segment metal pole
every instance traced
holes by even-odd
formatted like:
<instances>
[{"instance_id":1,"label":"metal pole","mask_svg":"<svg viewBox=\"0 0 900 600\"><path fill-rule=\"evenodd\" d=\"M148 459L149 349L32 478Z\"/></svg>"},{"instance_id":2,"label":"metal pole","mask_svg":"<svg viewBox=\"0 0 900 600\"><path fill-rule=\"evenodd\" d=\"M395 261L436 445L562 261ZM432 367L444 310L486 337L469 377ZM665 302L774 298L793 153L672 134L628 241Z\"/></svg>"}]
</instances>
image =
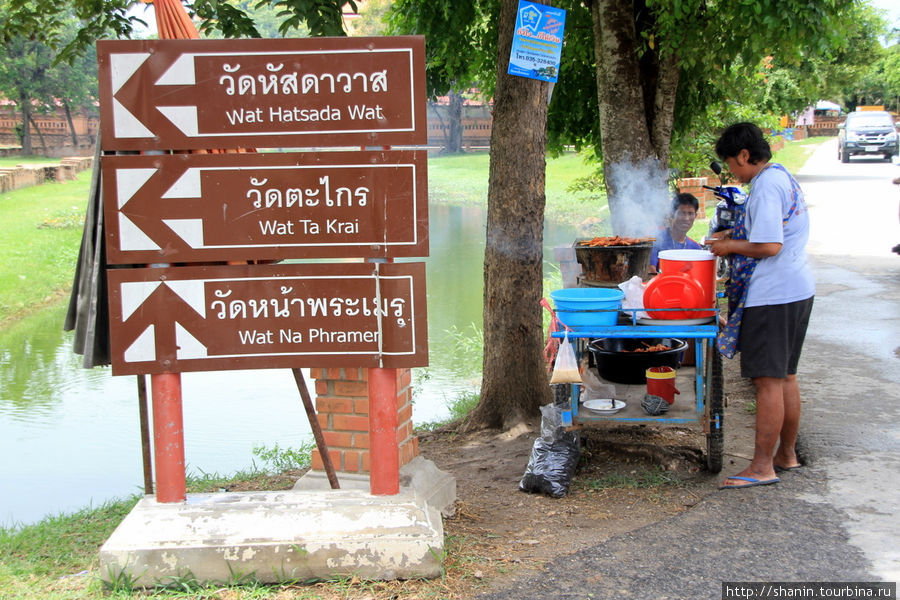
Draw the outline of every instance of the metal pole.
<instances>
[{"instance_id":1,"label":"metal pole","mask_svg":"<svg viewBox=\"0 0 900 600\"><path fill-rule=\"evenodd\" d=\"M301 369L293 367L292 371L305 408L314 437L323 462L323 466L332 489L339 489L340 487L327 445L311 399Z\"/></svg>"},{"instance_id":2,"label":"metal pole","mask_svg":"<svg viewBox=\"0 0 900 600\"><path fill-rule=\"evenodd\" d=\"M154 489L152 469L151 451L148 410L146 380L146 376L142 374L137 376L141 443L142 447L142 458L144 482L144 494L153 494Z\"/></svg>"},{"instance_id":3,"label":"metal pole","mask_svg":"<svg viewBox=\"0 0 900 600\"><path fill-rule=\"evenodd\" d=\"M397 436L398 423L397 402L397 370L392 368L370 368L368 374L370 446L370 491L372 495L395 495L399 493L399 448Z\"/></svg>"},{"instance_id":4,"label":"metal pole","mask_svg":"<svg viewBox=\"0 0 900 600\"><path fill-rule=\"evenodd\" d=\"M186 498L182 402L180 373L164 373L151 376L155 460L156 464L156 498L159 503L172 503L183 502Z\"/></svg>"}]
</instances>

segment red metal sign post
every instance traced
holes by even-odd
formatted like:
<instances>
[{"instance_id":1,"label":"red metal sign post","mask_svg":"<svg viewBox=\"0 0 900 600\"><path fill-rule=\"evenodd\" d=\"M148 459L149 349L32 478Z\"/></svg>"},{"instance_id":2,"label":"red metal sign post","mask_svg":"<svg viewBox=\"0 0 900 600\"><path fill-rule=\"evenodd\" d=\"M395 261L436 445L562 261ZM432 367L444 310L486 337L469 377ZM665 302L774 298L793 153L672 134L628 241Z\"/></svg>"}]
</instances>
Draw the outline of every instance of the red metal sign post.
<instances>
[{"instance_id":1,"label":"red metal sign post","mask_svg":"<svg viewBox=\"0 0 900 600\"><path fill-rule=\"evenodd\" d=\"M156 491L157 501L162 503L183 502L186 498L185 463L183 427L181 383L180 373L151 374L152 406L154 429L154 454L157 480Z\"/></svg>"}]
</instances>

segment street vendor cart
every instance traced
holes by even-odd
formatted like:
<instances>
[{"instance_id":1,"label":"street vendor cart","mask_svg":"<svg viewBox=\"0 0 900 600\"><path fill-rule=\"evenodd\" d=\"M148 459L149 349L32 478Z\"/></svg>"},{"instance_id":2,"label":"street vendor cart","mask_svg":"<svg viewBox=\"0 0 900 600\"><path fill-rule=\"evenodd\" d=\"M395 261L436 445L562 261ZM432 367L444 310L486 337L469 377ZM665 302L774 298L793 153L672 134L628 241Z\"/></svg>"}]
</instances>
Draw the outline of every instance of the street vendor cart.
<instances>
[{"instance_id":1,"label":"street vendor cart","mask_svg":"<svg viewBox=\"0 0 900 600\"><path fill-rule=\"evenodd\" d=\"M590 402L589 385L571 384L568 404L562 415L564 425L575 427L611 422L668 426L699 423L706 437L707 446L706 461L710 472L718 473L723 465L724 419L723 370L722 359L714 344L718 331L715 257L710 252L686 250L664 251L659 254L661 273L645 284L647 261L652 243L648 240L613 237L576 242L572 248L583 273L577 285L550 293L556 305L553 322L564 325L558 331L551 325L551 335L555 338L569 337L582 361L588 358L590 372L597 371L607 404ZM672 361L667 376L673 377L679 397L659 410L645 408L647 400L654 400L660 409L659 398L649 397L644 368L624 379L615 377L631 363L657 365L664 351ZM640 308L623 308L620 298L629 279L636 282L643 300ZM683 351L668 348L667 344L680 347L685 341L688 348ZM657 354L652 346L657 342L664 349Z\"/></svg>"},{"instance_id":2,"label":"street vendor cart","mask_svg":"<svg viewBox=\"0 0 900 600\"><path fill-rule=\"evenodd\" d=\"M583 355L591 339L672 339L693 340L694 366L680 366L675 379L675 385L681 392L680 396L664 414L650 416L642 407L642 401L647 391L646 383L627 384L602 381L615 384L615 400L624 402L625 406L619 410L596 411L585 408L582 402L586 401L584 386L571 383L570 403L561 415L565 426L589 426L605 422L615 422L633 424L678 425L697 423L702 425L707 447L706 460L708 469L715 474L722 470L724 449L723 413L724 403L722 358L713 345L719 328L714 318L703 324L694 324L703 319L666 322L655 318L653 324L644 324L635 315L640 311L623 309L629 315L620 317L613 326L581 327L573 331L558 331L550 334L558 339L566 336L573 341L578 352Z\"/></svg>"}]
</instances>

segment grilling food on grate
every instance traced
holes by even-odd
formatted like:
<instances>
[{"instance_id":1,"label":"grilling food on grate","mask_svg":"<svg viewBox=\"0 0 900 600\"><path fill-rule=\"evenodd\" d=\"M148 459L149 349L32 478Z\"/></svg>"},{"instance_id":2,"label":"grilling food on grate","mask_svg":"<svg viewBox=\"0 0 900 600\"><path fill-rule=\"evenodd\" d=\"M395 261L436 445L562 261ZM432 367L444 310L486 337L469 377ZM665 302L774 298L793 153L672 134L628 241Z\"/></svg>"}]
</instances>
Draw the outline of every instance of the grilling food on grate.
<instances>
[{"instance_id":1,"label":"grilling food on grate","mask_svg":"<svg viewBox=\"0 0 900 600\"><path fill-rule=\"evenodd\" d=\"M579 245L584 246L595 247L624 246L640 244L650 242L654 242L656 238L652 237L645 237L637 238L617 236L611 236L609 237L596 237L590 240L584 242L580 242Z\"/></svg>"}]
</instances>

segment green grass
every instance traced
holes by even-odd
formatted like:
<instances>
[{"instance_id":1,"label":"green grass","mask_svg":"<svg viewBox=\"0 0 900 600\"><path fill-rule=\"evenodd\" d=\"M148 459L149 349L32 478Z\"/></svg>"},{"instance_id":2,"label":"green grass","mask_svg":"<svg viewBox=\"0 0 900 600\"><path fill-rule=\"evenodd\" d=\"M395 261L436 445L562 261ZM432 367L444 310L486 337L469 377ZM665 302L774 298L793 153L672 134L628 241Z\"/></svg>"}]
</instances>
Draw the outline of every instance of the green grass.
<instances>
[{"instance_id":1,"label":"green grass","mask_svg":"<svg viewBox=\"0 0 900 600\"><path fill-rule=\"evenodd\" d=\"M34 155L27 156L16 156L0 157L0 168L8 168L28 164L56 164L60 163L60 159Z\"/></svg>"},{"instance_id":2,"label":"green grass","mask_svg":"<svg viewBox=\"0 0 900 600\"><path fill-rule=\"evenodd\" d=\"M4 323L57 299L70 290L78 254L90 184L91 172L80 173L74 181L48 183L0 195L0 220L3 232L2 247L4 259L0 265L0 322Z\"/></svg>"},{"instance_id":3,"label":"green grass","mask_svg":"<svg viewBox=\"0 0 900 600\"><path fill-rule=\"evenodd\" d=\"M796 174L803 166L815 150L823 143L832 138L825 136L818 136L802 140L786 142L783 149L774 153L772 161L782 164L786 168L793 174Z\"/></svg>"},{"instance_id":4,"label":"green grass","mask_svg":"<svg viewBox=\"0 0 900 600\"><path fill-rule=\"evenodd\" d=\"M486 206L488 189L490 157L488 153L470 153L470 154L430 157L428 165L429 200L433 202L460 204L480 204ZM578 179L590 175L597 166L586 163L580 154L568 153L556 158L547 158L545 190L546 198L545 216L551 220L576 224L590 216L599 214L602 206L606 204L605 199L599 201L588 192L572 192L567 189Z\"/></svg>"}]
</instances>

